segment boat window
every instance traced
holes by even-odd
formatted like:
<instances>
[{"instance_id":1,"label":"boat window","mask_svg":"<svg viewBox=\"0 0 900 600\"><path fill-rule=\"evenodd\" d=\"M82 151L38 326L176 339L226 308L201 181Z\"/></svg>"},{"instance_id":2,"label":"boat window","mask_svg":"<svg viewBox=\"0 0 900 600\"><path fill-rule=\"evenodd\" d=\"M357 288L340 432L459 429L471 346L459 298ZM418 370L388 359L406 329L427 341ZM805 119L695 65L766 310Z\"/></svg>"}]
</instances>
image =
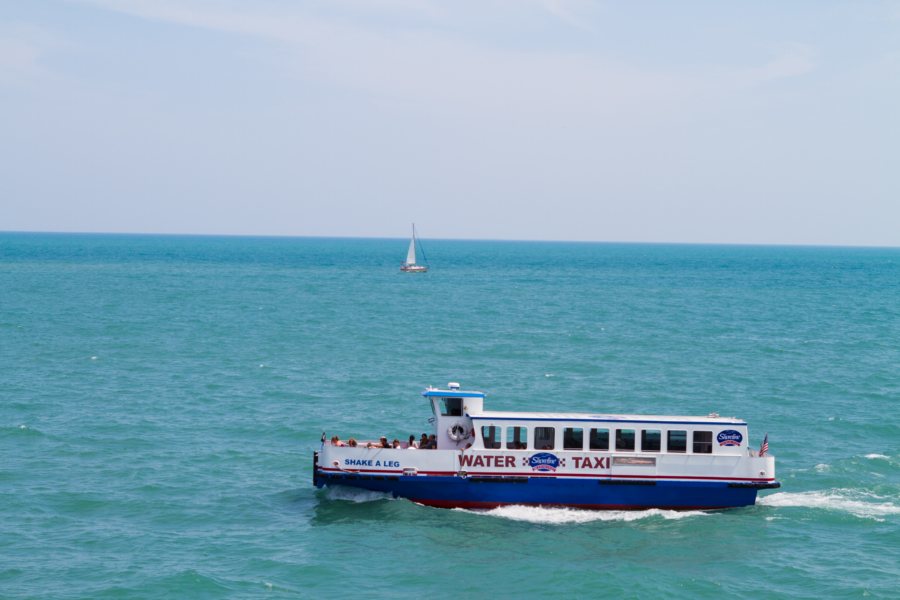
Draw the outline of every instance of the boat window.
<instances>
[{"instance_id":1,"label":"boat window","mask_svg":"<svg viewBox=\"0 0 900 600\"><path fill-rule=\"evenodd\" d=\"M635 448L635 430L629 429L616 429L616 451L633 451Z\"/></svg>"},{"instance_id":2,"label":"boat window","mask_svg":"<svg viewBox=\"0 0 900 600\"><path fill-rule=\"evenodd\" d=\"M683 430L671 430L667 432L668 436L667 447L667 452L675 452L684 453L686 452L687 436L687 432Z\"/></svg>"},{"instance_id":3,"label":"boat window","mask_svg":"<svg viewBox=\"0 0 900 600\"><path fill-rule=\"evenodd\" d=\"M501 427L489 426L482 426L482 436L484 443L484 447L488 449L499 449L502 447L500 439L501 431Z\"/></svg>"},{"instance_id":4,"label":"boat window","mask_svg":"<svg viewBox=\"0 0 900 600\"><path fill-rule=\"evenodd\" d=\"M564 436L563 443L564 445L563 450L583 450L584 446L583 441L583 429L579 428L564 428Z\"/></svg>"},{"instance_id":5,"label":"boat window","mask_svg":"<svg viewBox=\"0 0 900 600\"><path fill-rule=\"evenodd\" d=\"M554 450L555 432L555 428L549 427L535 427L534 444L534 449L547 450Z\"/></svg>"},{"instance_id":6,"label":"boat window","mask_svg":"<svg viewBox=\"0 0 900 600\"><path fill-rule=\"evenodd\" d=\"M439 405L442 416L462 416L463 402L462 398L439 398Z\"/></svg>"},{"instance_id":7,"label":"boat window","mask_svg":"<svg viewBox=\"0 0 900 600\"><path fill-rule=\"evenodd\" d=\"M506 431L506 445L507 449L523 450L527 449L527 427L508 427Z\"/></svg>"},{"instance_id":8,"label":"boat window","mask_svg":"<svg viewBox=\"0 0 900 600\"><path fill-rule=\"evenodd\" d=\"M641 451L646 452L659 452L661 448L661 430L642 430L641 443Z\"/></svg>"},{"instance_id":9,"label":"boat window","mask_svg":"<svg viewBox=\"0 0 900 600\"><path fill-rule=\"evenodd\" d=\"M700 431L695 431L693 434L693 453L702 453L707 454L712 453L712 432Z\"/></svg>"},{"instance_id":10,"label":"boat window","mask_svg":"<svg viewBox=\"0 0 900 600\"><path fill-rule=\"evenodd\" d=\"M609 429L591 429L589 439L589 449L593 451L602 450L604 451L609 450Z\"/></svg>"}]
</instances>

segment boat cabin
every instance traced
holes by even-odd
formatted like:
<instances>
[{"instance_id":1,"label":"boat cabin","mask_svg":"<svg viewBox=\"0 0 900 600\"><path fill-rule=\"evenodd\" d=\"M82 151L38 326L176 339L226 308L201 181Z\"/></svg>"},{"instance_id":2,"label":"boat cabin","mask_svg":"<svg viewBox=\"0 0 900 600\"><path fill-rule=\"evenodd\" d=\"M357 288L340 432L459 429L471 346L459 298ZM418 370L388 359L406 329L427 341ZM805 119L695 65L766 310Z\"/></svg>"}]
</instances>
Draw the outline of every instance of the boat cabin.
<instances>
[{"instance_id":1,"label":"boat cabin","mask_svg":"<svg viewBox=\"0 0 900 600\"><path fill-rule=\"evenodd\" d=\"M484 411L485 393L475 391L459 391L459 384L449 383L447 391L429 387L422 393L431 405L438 449L513 450L567 452L606 452L643 454L712 455L734 455L748 454L747 424L739 419L711 414L707 416L668 416Z\"/></svg>"}]
</instances>

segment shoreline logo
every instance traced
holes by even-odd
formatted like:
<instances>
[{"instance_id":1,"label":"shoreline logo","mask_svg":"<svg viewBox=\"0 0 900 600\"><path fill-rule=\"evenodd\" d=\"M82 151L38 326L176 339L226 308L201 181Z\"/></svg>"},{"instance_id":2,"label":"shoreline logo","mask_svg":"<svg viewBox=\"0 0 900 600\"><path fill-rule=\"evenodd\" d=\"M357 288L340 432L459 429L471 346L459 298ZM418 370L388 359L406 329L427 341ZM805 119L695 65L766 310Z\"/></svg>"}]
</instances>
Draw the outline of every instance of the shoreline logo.
<instances>
[{"instance_id":1,"label":"shoreline logo","mask_svg":"<svg viewBox=\"0 0 900 600\"><path fill-rule=\"evenodd\" d=\"M726 430L721 432L717 436L717 440L721 446L740 446L743 438L742 434L740 432L733 430Z\"/></svg>"},{"instance_id":2,"label":"shoreline logo","mask_svg":"<svg viewBox=\"0 0 900 600\"><path fill-rule=\"evenodd\" d=\"M532 467L533 471L556 471L556 469L559 465L560 461L555 455L548 453L539 453L529 457L529 465Z\"/></svg>"}]
</instances>

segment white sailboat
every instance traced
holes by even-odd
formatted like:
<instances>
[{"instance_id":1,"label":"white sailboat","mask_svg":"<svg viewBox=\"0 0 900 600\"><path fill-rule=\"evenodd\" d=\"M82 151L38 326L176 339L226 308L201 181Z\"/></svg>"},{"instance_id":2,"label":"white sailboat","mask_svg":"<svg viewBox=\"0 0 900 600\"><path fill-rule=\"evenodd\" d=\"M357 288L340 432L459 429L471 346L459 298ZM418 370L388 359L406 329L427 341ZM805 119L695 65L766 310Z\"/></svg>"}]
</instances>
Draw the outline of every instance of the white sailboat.
<instances>
[{"instance_id":1,"label":"white sailboat","mask_svg":"<svg viewBox=\"0 0 900 600\"><path fill-rule=\"evenodd\" d=\"M413 233L408 252L406 261L401 263L401 272L416 273L425 273L428 269L427 259L424 254L424 250L422 249L422 255L425 262L424 266L417 264L416 255L416 236L415 227L413 223ZM419 241L419 247L421 250L421 241Z\"/></svg>"}]
</instances>

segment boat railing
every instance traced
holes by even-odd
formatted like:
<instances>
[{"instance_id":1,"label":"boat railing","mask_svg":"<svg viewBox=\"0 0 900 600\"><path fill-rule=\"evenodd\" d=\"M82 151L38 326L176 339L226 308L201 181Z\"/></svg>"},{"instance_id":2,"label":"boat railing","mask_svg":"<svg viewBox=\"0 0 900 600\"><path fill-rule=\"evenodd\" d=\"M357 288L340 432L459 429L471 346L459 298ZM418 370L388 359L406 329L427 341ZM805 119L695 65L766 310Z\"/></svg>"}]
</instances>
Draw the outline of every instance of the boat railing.
<instances>
[{"instance_id":1,"label":"boat railing","mask_svg":"<svg viewBox=\"0 0 900 600\"><path fill-rule=\"evenodd\" d=\"M366 448L368 444L379 445L379 448L369 448L372 449L395 449L393 448L381 448L380 445L381 444L380 440L356 440L357 448L367 449ZM350 447L346 440L341 440L340 444L336 445L330 441L325 441L325 446L342 447ZM409 442L400 441L400 449L409 449Z\"/></svg>"}]
</instances>

